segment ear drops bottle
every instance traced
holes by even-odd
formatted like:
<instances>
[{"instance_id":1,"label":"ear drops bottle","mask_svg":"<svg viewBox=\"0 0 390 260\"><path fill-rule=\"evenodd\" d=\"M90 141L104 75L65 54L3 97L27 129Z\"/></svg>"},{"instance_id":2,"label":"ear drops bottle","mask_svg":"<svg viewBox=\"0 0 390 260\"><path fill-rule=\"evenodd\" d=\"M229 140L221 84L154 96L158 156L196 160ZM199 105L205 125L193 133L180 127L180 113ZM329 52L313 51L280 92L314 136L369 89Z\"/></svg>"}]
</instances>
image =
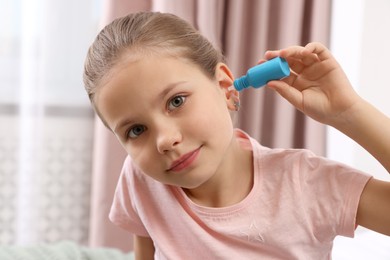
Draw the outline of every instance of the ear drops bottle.
<instances>
[{"instance_id":1,"label":"ear drops bottle","mask_svg":"<svg viewBox=\"0 0 390 260\"><path fill-rule=\"evenodd\" d=\"M288 64L285 58L277 57L262 63L251 68L247 71L247 74L233 81L234 87L238 92L242 90L249 87L259 88L267 84L268 81L275 80L279 80L290 75L290 69Z\"/></svg>"}]
</instances>

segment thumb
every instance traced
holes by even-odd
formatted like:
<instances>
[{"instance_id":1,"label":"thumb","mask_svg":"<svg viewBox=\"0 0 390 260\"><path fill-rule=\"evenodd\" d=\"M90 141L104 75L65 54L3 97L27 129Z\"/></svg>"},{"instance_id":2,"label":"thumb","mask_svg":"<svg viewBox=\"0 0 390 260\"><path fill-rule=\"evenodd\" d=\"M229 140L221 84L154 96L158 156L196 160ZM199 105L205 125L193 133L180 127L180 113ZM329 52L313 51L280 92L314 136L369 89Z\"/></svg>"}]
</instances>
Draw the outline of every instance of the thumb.
<instances>
[{"instance_id":1,"label":"thumb","mask_svg":"<svg viewBox=\"0 0 390 260\"><path fill-rule=\"evenodd\" d=\"M300 111L303 111L303 96L301 92L293 87L292 87L285 82L284 81L274 80L276 81L271 81L267 83L267 87L268 87L274 90L289 102Z\"/></svg>"}]
</instances>

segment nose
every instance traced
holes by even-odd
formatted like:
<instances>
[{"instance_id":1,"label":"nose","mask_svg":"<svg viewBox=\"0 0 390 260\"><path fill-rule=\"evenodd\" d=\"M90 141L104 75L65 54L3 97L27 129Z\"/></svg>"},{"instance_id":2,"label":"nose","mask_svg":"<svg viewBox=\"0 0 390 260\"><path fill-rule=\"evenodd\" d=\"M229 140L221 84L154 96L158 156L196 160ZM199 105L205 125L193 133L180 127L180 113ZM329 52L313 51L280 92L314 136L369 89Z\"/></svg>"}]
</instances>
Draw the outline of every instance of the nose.
<instances>
[{"instance_id":1,"label":"nose","mask_svg":"<svg viewBox=\"0 0 390 260\"><path fill-rule=\"evenodd\" d=\"M156 141L157 145L157 149L159 153L164 154L174 149L182 140L182 136L177 126L171 123L169 124L165 124L161 127L159 127L157 134L157 139Z\"/></svg>"}]
</instances>

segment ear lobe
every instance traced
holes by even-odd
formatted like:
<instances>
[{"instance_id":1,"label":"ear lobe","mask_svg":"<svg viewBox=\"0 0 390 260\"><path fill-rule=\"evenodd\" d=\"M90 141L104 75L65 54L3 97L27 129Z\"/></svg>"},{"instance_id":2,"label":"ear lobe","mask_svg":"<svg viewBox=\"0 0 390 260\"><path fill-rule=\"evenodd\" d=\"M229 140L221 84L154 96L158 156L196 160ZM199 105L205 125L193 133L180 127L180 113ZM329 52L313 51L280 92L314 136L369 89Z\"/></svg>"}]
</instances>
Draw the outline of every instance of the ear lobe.
<instances>
[{"instance_id":1,"label":"ear lobe","mask_svg":"<svg viewBox=\"0 0 390 260\"><path fill-rule=\"evenodd\" d=\"M227 100L227 105L228 109L235 111L238 111L240 107L240 102L239 95L237 90L230 90L227 95L228 99Z\"/></svg>"}]
</instances>

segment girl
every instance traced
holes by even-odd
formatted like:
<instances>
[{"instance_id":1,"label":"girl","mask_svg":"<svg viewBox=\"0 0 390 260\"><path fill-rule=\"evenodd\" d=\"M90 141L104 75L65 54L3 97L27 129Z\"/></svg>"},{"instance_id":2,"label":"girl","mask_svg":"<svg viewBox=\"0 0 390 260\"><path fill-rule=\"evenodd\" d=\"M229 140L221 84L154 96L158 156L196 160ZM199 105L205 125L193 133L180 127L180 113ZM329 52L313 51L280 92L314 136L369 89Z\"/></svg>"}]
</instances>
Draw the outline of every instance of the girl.
<instances>
[{"instance_id":1,"label":"girl","mask_svg":"<svg viewBox=\"0 0 390 260\"><path fill-rule=\"evenodd\" d=\"M242 131L233 127L230 112L238 109L238 93L230 88L234 79L219 50L214 47L188 23L173 15L147 12L127 15L114 21L101 31L89 50L85 64L84 83L94 109L105 124L116 136L129 155L124 164L110 214L110 220L134 234L136 259L250 259L330 259L333 240L338 235L353 236L357 224L385 234L390 235L390 185L352 168L314 155L306 150L284 149L268 149ZM300 110L318 121L334 126L358 142L376 157L390 171L390 136L390 120L358 96L353 90L341 68L324 46L318 43L312 43L304 47L295 46L283 50L266 52L265 59L281 56L287 59L293 74L282 81L274 81L267 83Z\"/></svg>"}]
</instances>

